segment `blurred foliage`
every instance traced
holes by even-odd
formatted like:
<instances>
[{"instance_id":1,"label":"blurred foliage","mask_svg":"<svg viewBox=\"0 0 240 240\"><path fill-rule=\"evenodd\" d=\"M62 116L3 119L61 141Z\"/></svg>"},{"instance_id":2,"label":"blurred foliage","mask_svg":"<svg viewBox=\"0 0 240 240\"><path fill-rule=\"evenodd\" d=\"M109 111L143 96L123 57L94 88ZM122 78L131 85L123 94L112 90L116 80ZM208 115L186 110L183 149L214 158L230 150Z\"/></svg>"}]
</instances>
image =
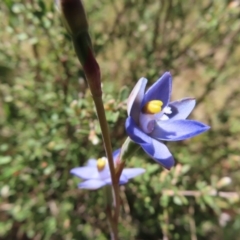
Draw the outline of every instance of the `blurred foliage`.
<instances>
[{"instance_id":1,"label":"blurred foliage","mask_svg":"<svg viewBox=\"0 0 240 240\"><path fill-rule=\"evenodd\" d=\"M141 150L129 161L129 166L140 166L146 168L147 172L124 186L121 195L123 206L120 230L121 239L156 240L189 240L206 239L217 240L240 239L240 203L239 199L240 185L240 156L239 152L240 132L240 90L239 85L240 67L240 1L214 0L192 1L170 0L152 1L148 0L98 1L85 1L96 52L102 70L105 108L111 130L114 148L118 148L125 139L124 122L126 115L126 99L133 86L141 76L146 76L152 84L165 70L170 70L173 76L173 100L193 95L197 100L197 106L191 117L212 125L209 132L190 140L168 144L177 162L175 167L170 171L164 170L147 157ZM83 73L75 55L69 38L51 1L45 0L2 0L0 4L0 193L0 238L6 240L44 240L109 239L108 230L101 191L79 191L76 186L79 180L69 174L69 169L83 164L91 157L99 157L104 155L100 132L91 97L87 88Z\"/></svg>"}]
</instances>

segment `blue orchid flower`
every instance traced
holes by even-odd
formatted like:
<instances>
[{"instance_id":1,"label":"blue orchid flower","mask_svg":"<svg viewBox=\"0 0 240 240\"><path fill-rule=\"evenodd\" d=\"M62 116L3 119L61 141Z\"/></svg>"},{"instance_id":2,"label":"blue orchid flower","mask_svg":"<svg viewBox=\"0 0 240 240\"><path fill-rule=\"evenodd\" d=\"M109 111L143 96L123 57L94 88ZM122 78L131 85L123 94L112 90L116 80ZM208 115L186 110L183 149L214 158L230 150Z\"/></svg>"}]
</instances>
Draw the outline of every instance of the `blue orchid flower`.
<instances>
[{"instance_id":1,"label":"blue orchid flower","mask_svg":"<svg viewBox=\"0 0 240 240\"><path fill-rule=\"evenodd\" d=\"M82 167L73 168L70 172L72 174L82 179L83 180L82 182L78 184L78 187L82 189L88 189L93 190L98 189L106 185L110 185L112 184L110 172L107 159L106 157L103 157L96 160L97 159L89 159L86 166ZM133 178L145 172L145 169L139 168L124 168L120 176L119 183L120 185L125 184L129 181L129 179ZM113 159L116 167L120 152L120 148L113 153Z\"/></svg>"},{"instance_id":2,"label":"blue orchid flower","mask_svg":"<svg viewBox=\"0 0 240 240\"><path fill-rule=\"evenodd\" d=\"M172 87L172 78L170 73L166 71L163 76L156 81L145 93L145 88L147 83L147 79L143 78L140 79L132 91L128 99L127 107L128 117L125 124L126 130L131 140L140 145L147 154L153 159L164 167L170 169L174 164L174 160L172 155L166 146L162 141L178 141L193 137L208 130L210 127L200 122L193 120L186 120L186 119L195 106L195 98L185 98L178 101L170 102L171 91Z\"/></svg>"}]
</instances>

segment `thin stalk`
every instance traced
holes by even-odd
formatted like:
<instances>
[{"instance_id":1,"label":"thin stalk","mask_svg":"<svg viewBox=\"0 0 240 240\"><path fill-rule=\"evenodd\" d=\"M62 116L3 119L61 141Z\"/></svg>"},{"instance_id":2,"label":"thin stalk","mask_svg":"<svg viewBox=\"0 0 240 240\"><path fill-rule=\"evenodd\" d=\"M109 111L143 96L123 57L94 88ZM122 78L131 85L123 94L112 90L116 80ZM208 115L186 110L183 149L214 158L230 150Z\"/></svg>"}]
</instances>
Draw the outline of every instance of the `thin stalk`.
<instances>
[{"instance_id":1,"label":"thin stalk","mask_svg":"<svg viewBox=\"0 0 240 240\"><path fill-rule=\"evenodd\" d=\"M109 226L111 238L111 240L118 240L118 231L117 226L114 221L113 218L111 208L112 207L108 206L106 208L106 212Z\"/></svg>"},{"instance_id":2,"label":"thin stalk","mask_svg":"<svg viewBox=\"0 0 240 240\"><path fill-rule=\"evenodd\" d=\"M108 161L112 181L114 201L114 221L117 227L120 208L119 188L118 179L115 173L115 168L112 153L112 149L111 142L108 125L107 122L104 108L102 98L101 96L94 96L93 94L93 99L96 107L97 115L99 120L104 146L106 153Z\"/></svg>"},{"instance_id":3,"label":"thin stalk","mask_svg":"<svg viewBox=\"0 0 240 240\"><path fill-rule=\"evenodd\" d=\"M111 240L118 240L118 230L117 225L114 220L112 212L112 207L113 197L112 190L111 186L107 186L104 188L105 194L104 192L105 198L105 205L107 218L109 226L111 238Z\"/></svg>"},{"instance_id":4,"label":"thin stalk","mask_svg":"<svg viewBox=\"0 0 240 240\"><path fill-rule=\"evenodd\" d=\"M109 131L102 99L101 80L101 75L100 68L95 58L92 44L88 29L88 24L85 10L81 0L62 0L57 2L61 12L67 29L72 37L74 47L78 58L81 63L87 79L88 83L96 108L97 114L99 121L105 150L109 165L111 176L113 192L114 212L114 216L112 213L112 203L107 205L110 209L110 213L109 218L111 221L112 229L114 240L118 239L117 235L118 219L120 208L119 189L118 178L115 172L115 168L113 160L111 142Z\"/></svg>"}]
</instances>

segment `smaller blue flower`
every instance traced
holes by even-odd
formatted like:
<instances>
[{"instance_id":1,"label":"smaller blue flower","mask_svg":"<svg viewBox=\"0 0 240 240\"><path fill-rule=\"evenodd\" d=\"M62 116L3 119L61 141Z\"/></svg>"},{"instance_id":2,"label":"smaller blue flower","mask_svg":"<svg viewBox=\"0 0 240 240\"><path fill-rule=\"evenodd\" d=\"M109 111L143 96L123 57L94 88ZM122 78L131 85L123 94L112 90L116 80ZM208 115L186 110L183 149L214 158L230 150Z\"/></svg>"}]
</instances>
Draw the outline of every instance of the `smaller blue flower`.
<instances>
[{"instance_id":1,"label":"smaller blue flower","mask_svg":"<svg viewBox=\"0 0 240 240\"><path fill-rule=\"evenodd\" d=\"M126 130L131 140L140 145L147 154L157 162L169 170L174 164L173 156L163 142L166 141L178 141L193 137L208 130L209 126L194 120L186 120L186 119L193 109L195 105L195 98L185 98L178 101L170 102L172 83L171 73L167 72L162 75L145 93L145 88L147 83L147 79L141 78L136 85L129 96L127 105L128 117L125 124Z\"/></svg>"},{"instance_id":2,"label":"smaller blue flower","mask_svg":"<svg viewBox=\"0 0 240 240\"><path fill-rule=\"evenodd\" d=\"M112 184L110 172L107 158L103 157L96 160L97 159L89 159L86 166L82 167L73 168L70 172L72 174L82 179L83 181L77 185L79 186L78 187L82 189L88 189L93 190L98 189L106 185L110 185ZM122 172L120 177L119 182L120 185L125 184L127 183L129 179L133 178L145 172L145 169L139 168L125 168ZM115 165L116 166L118 159L120 151L120 148L113 153L113 157Z\"/></svg>"}]
</instances>

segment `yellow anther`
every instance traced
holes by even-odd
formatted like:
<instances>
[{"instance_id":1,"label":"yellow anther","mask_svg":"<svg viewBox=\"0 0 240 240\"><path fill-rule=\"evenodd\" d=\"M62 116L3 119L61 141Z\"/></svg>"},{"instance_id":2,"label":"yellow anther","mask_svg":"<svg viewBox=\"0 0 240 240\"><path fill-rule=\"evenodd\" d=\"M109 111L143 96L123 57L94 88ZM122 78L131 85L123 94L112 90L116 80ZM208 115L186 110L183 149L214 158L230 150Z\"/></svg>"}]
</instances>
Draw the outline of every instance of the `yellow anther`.
<instances>
[{"instance_id":1,"label":"yellow anther","mask_svg":"<svg viewBox=\"0 0 240 240\"><path fill-rule=\"evenodd\" d=\"M154 114L159 113L162 109L163 102L159 100L153 100L145 104L145 106L143 108L143 112L149 114Z\"/></svg>"},{"instance_id":2,"label":"yellow anther","mask_svg":"<svg viewBox=\"0 0 240 240\"><path fill-rule=\"evenodd\" d=\"M108 160L104 157L100 158L97 160L97 165L98 171L102 171L104 168L106 164L106 160Z\"/></svg>"}]
</instances>

